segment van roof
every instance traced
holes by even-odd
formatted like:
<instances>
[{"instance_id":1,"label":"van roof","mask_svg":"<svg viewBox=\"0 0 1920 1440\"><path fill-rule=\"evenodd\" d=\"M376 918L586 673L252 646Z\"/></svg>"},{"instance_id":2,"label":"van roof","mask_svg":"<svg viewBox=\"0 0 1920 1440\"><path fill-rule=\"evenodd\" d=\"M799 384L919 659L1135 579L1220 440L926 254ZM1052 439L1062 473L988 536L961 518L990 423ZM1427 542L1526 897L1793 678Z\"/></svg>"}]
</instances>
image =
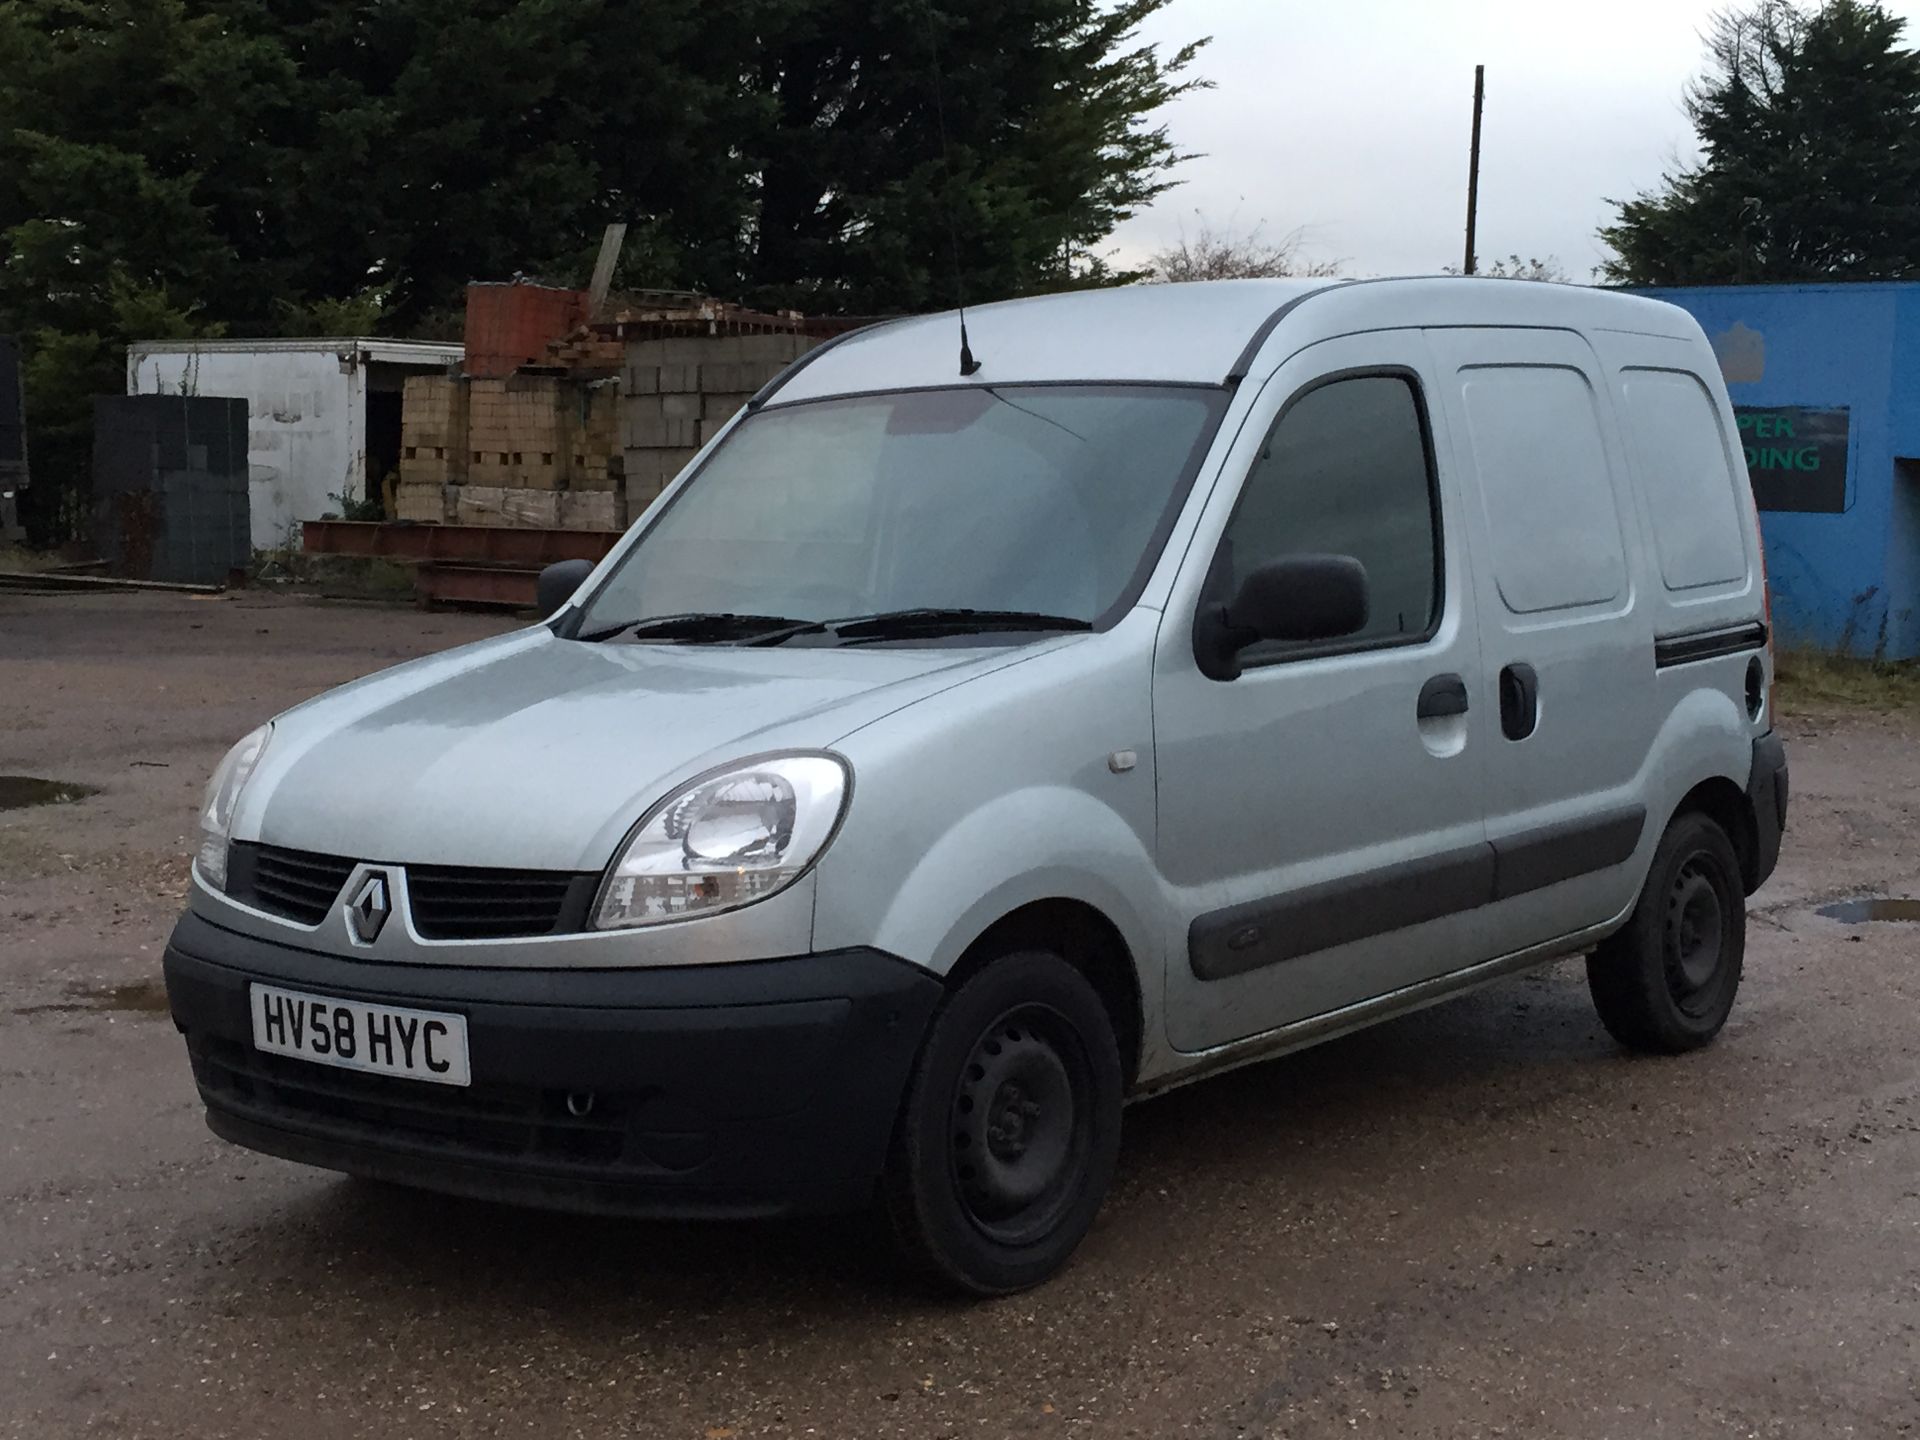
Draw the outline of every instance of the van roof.
<instances>
[{"instance_id":1,"label":"van roof","mask_svg":"<svg viewBox=\"0 0 1920 1440\"><path fill-rule=\"evenodd\" d=\"M1473 325L1616 329L1690 340L1699 332L1687 313L1663 302L1594 287L1461 277L1431 277L1349 281L1279 279L1136 285L1053 294L972 307L966 313L971 348L982 367L970 380L959 375L959 315L954 311L884 322L822 347L768 399L783 404L833 396L939 385L1083 382L1222 384L1235 378L1276 323L1299 329L1300 343L1365 329Z\"/></svg>"}]
</instances>

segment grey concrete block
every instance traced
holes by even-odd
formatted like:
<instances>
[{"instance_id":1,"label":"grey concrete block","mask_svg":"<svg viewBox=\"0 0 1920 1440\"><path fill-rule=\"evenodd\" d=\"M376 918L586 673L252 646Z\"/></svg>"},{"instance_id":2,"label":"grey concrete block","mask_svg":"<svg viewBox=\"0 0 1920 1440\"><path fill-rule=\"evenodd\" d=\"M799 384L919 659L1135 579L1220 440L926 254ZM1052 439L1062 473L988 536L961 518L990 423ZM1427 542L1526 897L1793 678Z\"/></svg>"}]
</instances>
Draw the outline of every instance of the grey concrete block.
<instances>
[{"instance_id":1,"label":"grey concrete block","mask_svg":"<svg viewBox=\"0 0 1920 1440\"><path fill-rule=\"evenodd\" d=\"M702 389L710 394L716 392L753 394L785 369L785 361L731 361L704 364L701 371Z\"/></svg>"},{"instance_id":2,"label":"grey concrete block","mask_svg":"<svg viewBox=\"0 0 1920 1440\"><path fill-rule=\"evenodd\" d=\"M697 447L700 442L699 427L703 422L697 419L669 417L661 421L658 429L636 426L631 444L659 448Z\"/></svg>"}]
</instances>

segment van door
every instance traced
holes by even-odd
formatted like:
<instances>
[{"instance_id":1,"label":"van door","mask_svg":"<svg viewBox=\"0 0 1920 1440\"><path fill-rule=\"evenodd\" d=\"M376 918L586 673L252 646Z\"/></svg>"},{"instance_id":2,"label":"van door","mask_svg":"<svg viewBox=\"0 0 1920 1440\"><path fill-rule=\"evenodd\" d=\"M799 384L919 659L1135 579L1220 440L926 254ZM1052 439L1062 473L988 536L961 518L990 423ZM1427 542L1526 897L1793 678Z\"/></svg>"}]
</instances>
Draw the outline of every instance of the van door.
<instances>
[{"instance_id":1,"label":"van door","mask_svg":"<svg viewBox=\"0 0 1920 1440\"><path fill-rule=\"evenodd\" d=\"M1657 839L1658 820L1647 813L1644 772L1658 726L1650 612L1639 596L1625 538L1634 534L1624 451L1598 360L1582 335L1563 330L1451 329L1428 332L1446 374L1443 402L1464 487L1480 633L1480 690L1489 697L1490 727L1485 769L1487 833L1495 852L1495 897L1484 918L1490 953L1509 954L1604 923L1632 904L1644 866L1628 863Z\"/></svg>"},{"instance_id":2,"label":"van door","mask_svg":"<svg viewBox=\"0 0 1920 1440\"><path fill-rule=\"evenodd\" d=\"M1195 1052L1347 1006L1478 959L1467 915L1490 895L1491 863L1481 815L1479 763L1491 733L1459 517L1460 495L1435 437L1434 370L1425 339L1413 330L1346 337L1310 347L1274 370L1232 449L1196 530L1158 635L1154 687L1159 866L1169 886L1168 1036L1177 1050ZM1244 653L1238 679L1210 680L1196 666L1193 625L1198 607L1222 603L1256 565L1292 553L1339 553L1359 558L1369 574L1370 620L1359 634L1327 645L1263 643Z\"/></svg>"}]
</instances>

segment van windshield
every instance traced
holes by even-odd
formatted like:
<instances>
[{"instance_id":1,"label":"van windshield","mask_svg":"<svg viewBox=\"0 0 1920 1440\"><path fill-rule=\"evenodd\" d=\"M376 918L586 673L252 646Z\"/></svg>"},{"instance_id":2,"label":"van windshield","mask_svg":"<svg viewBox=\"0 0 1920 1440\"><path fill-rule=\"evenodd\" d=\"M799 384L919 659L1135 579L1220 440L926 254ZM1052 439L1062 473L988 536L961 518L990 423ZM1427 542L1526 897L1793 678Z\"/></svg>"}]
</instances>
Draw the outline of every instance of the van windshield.
<instances>
[{"instance_id":1,"label":"van windshield","mask_svg":"<svg viewBox=\"0 0 1920 1440\"><path fill-rule=\"evenodd\" d=\"M710 617L816 622L924 611L1017 612L1097 625L1126 601L1197 467L1227 397L1217 388L1128 385L1008 385L872 395L775 407L744 420L671 501L592 599L577 633L588 635L660 620Z\"/></svg>"}]
</instances>

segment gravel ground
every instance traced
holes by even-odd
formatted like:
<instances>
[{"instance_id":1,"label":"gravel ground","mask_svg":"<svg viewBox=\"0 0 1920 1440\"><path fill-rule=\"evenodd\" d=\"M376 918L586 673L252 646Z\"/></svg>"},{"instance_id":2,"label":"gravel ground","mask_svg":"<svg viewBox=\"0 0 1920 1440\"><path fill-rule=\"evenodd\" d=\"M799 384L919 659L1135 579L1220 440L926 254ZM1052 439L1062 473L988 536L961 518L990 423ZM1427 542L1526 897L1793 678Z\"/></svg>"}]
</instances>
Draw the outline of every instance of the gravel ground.
<instances>
[{"instance_id":1,"label":"gravel ground","mask_svg":"<svg viewBox=\"0 0 1920 1440\"><path fill-rule=\"evenodd\" d=\"M159 953L181 899L193 804L224 746L267 715L353 675L504 628L487 618L240 597L0 595L0 770L98 787L74 802L0 811L0 1436L410 1437L1103 1436L1883 1436L1920 1433L1920 974L1912 926L1839 924L1816 909L1843 895L1920 895L1920 719L1847 710L1799 715L1788 725L1795 807L1781 871L1754 901L1744 995L1720 1044L1677 1061L1625 1057L1598 1027L1574 963L1304 1053L1184 1090L1130 1111L1121 1177L1095 1231L1068 1273L1034 1294L972 1307L933 1301L894 1279L866 1222L702 1228L534 1215L361 1184L228 1148L208 1135L158 984Z\"/></svg>"}]
</instances>

